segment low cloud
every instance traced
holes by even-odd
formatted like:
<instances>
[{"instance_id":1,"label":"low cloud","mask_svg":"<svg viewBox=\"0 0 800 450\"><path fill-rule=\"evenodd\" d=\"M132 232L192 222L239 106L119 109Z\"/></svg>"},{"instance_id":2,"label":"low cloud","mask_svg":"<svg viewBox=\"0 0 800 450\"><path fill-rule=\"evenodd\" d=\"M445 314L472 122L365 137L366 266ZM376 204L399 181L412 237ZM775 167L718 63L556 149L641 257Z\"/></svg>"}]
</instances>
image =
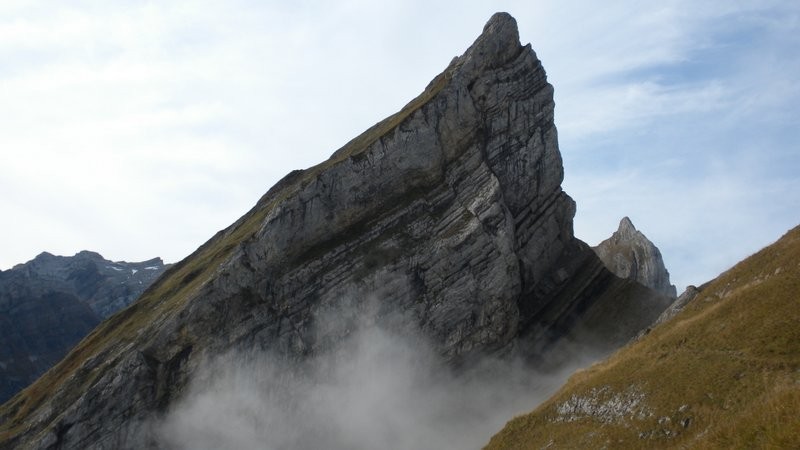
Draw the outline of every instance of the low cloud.
<instances>
[{"instance_id":1,"label":"low cloud","mask_svg":"<svg viewBox=\"0 0 800 450\"><path fill-rule=\"evenodd\" d=\"M278 356L264 353L231 353L215 360L195 375L185 398L171 410L157 428L161 446L182 449L377 449L418 449L422 448L453 449L480 448L515 415L531 410L562 384L575 366L550 374L538 373L514 362L492 360L458 373L443 363L419 335L400 335L376 325L364 325L331 350L303 362L290 362Z\"/></svg>"}]
</instances>

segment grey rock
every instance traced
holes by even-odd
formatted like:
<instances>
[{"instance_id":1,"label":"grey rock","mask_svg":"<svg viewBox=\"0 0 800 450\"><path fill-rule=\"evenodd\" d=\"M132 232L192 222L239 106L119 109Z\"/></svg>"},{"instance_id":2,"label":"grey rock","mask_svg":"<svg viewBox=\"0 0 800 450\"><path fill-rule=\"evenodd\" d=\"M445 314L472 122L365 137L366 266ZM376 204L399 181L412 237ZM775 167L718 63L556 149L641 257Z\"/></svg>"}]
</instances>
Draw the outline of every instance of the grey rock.
<instances>
[{"instance_id":1,"label":"grey rock","mask_svg":"<svg viewBox=\"0 0 800 450\"><path fill-rule=\"evenodd\" d=\"M594 250L610 271L622 278L629 278L672 298L678 296L675 286L670 283L669 274L664 264L662 256L658 248L641 232L636 229L628 217L624 217L620 222L618 229L610 238L600 243Z\"/></svg>"},{"instance_id":2,"label":"grey rock","mask_svg":"<svg viewBox=\"0 0 800 450\"><path fill-rule=\"evenodd\" d=\"M520 45L515 19L500 12L492 17L479 38L403 110L370 128L316 167L291 173L266 193L251 211L170 269L135 303L102 324L48 375L47 396L30 409L20 396L0 408L0 431L13 430L3 445L22 448L142 448L159 446L147 424L183 395L191 375L210 358L230 351L267 353L298 364L337 345L365 316L398 333L421 331L443 361L455 368L488 355L499 357L520 356L542 365L566 342L609 350L651 323L670 302L665 297L633 281L620 279L607 271L590 247L573 237L574 201L561 190L563 171L553 119L553 90L532 48Z\"/></svg>"},{"instance_id":3,"label":"grey rock","mask_svg":"<svg viewBox=\"0 0 800 450\"><path fill-rule=\"evenodd\" d=\"M25 264L19 264L7 271L0 271L0 365L0 403L5 401L37 378L66 354L68 350L91 331L101 320L134 301L164 270L165 266L160 258L134 263L107 261L96 252L83 251L71 257L57 256L45 252Z\"/></svg>"},{"instance_id":4,"label":"grey rock","mask_svg":"<svg viewBox=\"0 0 800 450\"><path fill-rule=\"evenodd\" d=\"M9 308L29 295L55 291L72 294L88 304L100 318L105 318L133 302L167 267L159 257L140 262L111 261L104 259L98 252L82 251L72 256L58 256L43 252L29 262L16 265L11 269L0 273L0 308Z\"/></svg>"}]
</instances>

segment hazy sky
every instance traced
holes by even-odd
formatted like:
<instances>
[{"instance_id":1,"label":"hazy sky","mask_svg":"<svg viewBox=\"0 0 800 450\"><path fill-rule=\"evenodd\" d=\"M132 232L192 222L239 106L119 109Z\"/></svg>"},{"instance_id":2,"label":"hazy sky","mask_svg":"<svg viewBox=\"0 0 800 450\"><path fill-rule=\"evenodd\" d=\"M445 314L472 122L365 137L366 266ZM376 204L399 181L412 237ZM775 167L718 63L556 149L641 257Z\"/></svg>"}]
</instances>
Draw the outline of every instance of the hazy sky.
<instances>
[{"instance_id":1,"label":"hazy sky","mask_svg":"<svg viewBox=\"0 0 800 450\"><path fill-rule=\"evenodd\" d=\"M0 268L5 269L43 252L70 255L87 248L112 259L134 261L159 256L174 263L247 211L269 187L290 170L317 164L361 131L399 109L473 42L492 13L504 9L517 18L523 43L531 42L555 87L556 118L566 175L564 188L577 202L576 235L593 246L612 233L624 214L660 247L677 287L704 282L800 223L800 82L800 1L706 1L614 2L540 1L476 2L274 1L121 1L1 1L0 8Z\"/></svg>"}]
</instances>

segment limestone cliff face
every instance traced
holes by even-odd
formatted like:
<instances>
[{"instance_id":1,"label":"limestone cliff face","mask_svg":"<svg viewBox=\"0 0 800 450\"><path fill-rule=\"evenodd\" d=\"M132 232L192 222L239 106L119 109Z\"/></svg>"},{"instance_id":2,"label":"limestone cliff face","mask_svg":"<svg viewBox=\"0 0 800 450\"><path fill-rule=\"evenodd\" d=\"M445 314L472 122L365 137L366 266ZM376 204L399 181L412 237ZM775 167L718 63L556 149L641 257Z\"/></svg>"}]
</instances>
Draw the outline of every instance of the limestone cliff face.
<instances>
[{"instance_id":1,"label":"limestone cliff face","mask_svg":"<svg viewBox=\"0 0 800 450\"><path fill-rule=\"evenodd\" d=\"M140 262L116 262L107 260L97 253L89 251L82 251L72 256L59 256L44 252L29 262L18 265L0 275L0 308L31 294L53 291L69 293L84 301L101 318L105 318L130 304L167 268L160 257Z\"/></svg>"},{"instance_id":2,"label":"limestone cliff face","mask_svg":"<svg viewBox=\"0 0 800 450\"><path fill-rule=\"evenodd\" d=\"M657 317L669 301L632 281L614 277L587 246L572 236L573 201L560 188L563 172L553 117L553 90L533 49L520 45L515 19L501 12L493 16L478 39L403 110L372 127L316 167L291 173L271 189L250 212L171 269L132 306L103 324L37 384L38 390L27 391L0 408L0 429L9 444L29 448L138 448L158 445L147 432L147 419L180 397L192 373L209 357L234 349L257 349L296 362L336 345L366 313L396 330L421 330L444 360L455 366L483 355L519 354L536 361L566 336L591 338L604 344L623 342ZM610 318L622 318L609 327L598 323Z\"/></svg>"},{"instance_id":3,"label":"limestone cliff face","mask_svg":"<svg viewBox=\"0 0 800 450\"><path fill-rule=\"evenodd\" d=\"M670 284L669 274L664 264L662 256L658 248L642 233L636 229L628 217L624 217L620 222L618 229L610 238L600 243L594 250L608 268L619 277L632 279L663 294L673 298L677 297L676 287Z\"/></svg>"}]
</instances>

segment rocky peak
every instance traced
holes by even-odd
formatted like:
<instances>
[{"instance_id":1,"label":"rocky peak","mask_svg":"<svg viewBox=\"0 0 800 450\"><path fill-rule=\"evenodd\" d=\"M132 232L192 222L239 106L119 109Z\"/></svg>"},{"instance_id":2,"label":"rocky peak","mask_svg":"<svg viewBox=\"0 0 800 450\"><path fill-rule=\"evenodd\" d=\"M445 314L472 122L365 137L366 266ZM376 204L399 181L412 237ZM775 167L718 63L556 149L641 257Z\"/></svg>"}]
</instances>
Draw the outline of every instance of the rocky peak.
<instances>
[{"instance_id":1,"label":"rocky peak","mask_svg":"<svg viewBox=\"0 0 800 450\"><path fill-rule=\"evenodd\" d=\"M516 20L506 12L498 12L493 15L484 27L483 32L461 57L456 59L457 63L463 67L463 72L469 74L479 74L485 70L501 67L517 56L521 48Z\"/></svg>"},{"instance_id":2,"label":"rocky peak","mask_svg":"<svg viewBox=\"0 0 800 450\"><path fill-rule=\"evenodd\" d=\"M611 237L598 245L594 249L607 268L620 277L634 280L663 294L672 298L677 296L676 287L670 284L669 274L664 264L662 256L658 248L641 232L637 230L630 219L626 216L621 219L617 231L613 233Z\"/></svg>"},{"instance_id":3,"label":"rocky peak","mask_svg":"<svg viewBox=\"0 0 800 450\"><path fill-rule=\"evenodd\" d=\"M630 217L625 216L621 220L619 224L618 229L616 233L620 239L632 239L637 233L641 234L635 227L629 218Z\"/></svg>"},{"instance_id":4,"label":"rocky peak","mask_svg":"<svg viewBox=\"0 0 800 450\"><path fill-rule=\"evenodd\" d=\"M43 252L24 264L18 264L4 273L5 277L0 280L0 303L5 296L24 298L23 292L39 294L51 291L74 295L93 309L98 316L105 318L129 304L141 294L167 267L159 257L140 262L111 261L104 258L97 252L83 250L72 256L61 256Z\"/></svg>"},{"instance_id":5,"label":"rocky peak","mask_svg":"<svg viewBox=\"0 0 800 450\"><path fill-rule=\"evenodd\" d=\"M651 323L669 303L664 297L636 283L613 276L587 245L573 237L574 202L561 188L563 169L554 120L553 88L531 46L520 46L515 20L506 13L494 14L476 41L406 107L362 133L317 166L292 172L267 192L249 212L170 269L134 305L102 324L37 385L35 401L19 396L0 409L0 436L4 421L16 430L9 442L31 447L79 448L89 442L99 448L145 448L159 445L146 427L152 417L180 401L197 369L217 354L256 351L299 364L340 345L366 315L400 333L421 334L441 363L454 370L480 358L517 356L535 362L546 359L558 343L572 338L572 347L599 346L608 351Z\"/></svg>"}]
</instances>

